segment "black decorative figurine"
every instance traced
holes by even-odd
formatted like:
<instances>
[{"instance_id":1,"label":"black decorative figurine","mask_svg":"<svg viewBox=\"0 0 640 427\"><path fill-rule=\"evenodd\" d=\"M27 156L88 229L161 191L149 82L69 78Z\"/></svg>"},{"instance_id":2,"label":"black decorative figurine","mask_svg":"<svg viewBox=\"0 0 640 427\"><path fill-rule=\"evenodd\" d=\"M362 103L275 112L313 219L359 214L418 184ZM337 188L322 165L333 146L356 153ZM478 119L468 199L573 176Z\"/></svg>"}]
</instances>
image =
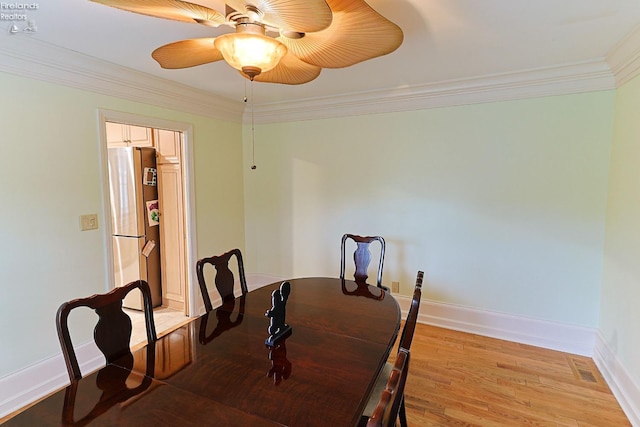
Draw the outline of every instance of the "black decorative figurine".
<instances>
[{"instance_id":1,"label":"black decorative figurine","mask_svg":"<svg viewBox=\"0 0 640 427\"><path fill-rule=\"evenodd\" d=\"M291 326L287 325L285 320L286 314L286 304L290 291L290 283L286 281L281 284L280 289L274 290L272 294L272 308L265 313L265 316L270 318L270 325L268 329L270 336L265 340L265 344L271 347L275 346L281 338L290 334L292 329Z\"/></svg>"}]
</instances>

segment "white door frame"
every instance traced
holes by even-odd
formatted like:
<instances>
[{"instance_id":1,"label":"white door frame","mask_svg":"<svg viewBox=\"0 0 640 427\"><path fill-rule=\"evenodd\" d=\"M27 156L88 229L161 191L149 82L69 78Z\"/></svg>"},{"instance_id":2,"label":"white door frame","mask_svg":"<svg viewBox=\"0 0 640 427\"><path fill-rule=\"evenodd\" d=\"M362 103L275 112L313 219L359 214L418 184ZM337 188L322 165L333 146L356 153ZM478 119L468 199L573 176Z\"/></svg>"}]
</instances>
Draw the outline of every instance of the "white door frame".
<instances>
[{"instance_id":1,"label":"white door frame","mask_svg":"<svg viewBox=\"0 0 640 427\"><path fill-rule=\"evenodd\" d=\"M105 219L111 218L109 210L110 204L108 187L109 179L108 175L106 125L106 121L158 129L162 129L182 132L183 136L182 153L183 164L184 192L186 204L185 209L186 222L185 226L187 270L187 295L185 311L186 315L192 317L196 315L197 309L195 298L199 291L195 271L197 252L195 209L194 177L193 166L193 129L192 124L103 109L98 109L98 123L100 147L100 161L101 165L103 201L102 212L105 224L104 228L106 247L106 262L107 280L106 289L110 290L115 282L114 273L112 268L113 262L113 251L111 237L111 223Z\"/></svg>"}]
</instances>

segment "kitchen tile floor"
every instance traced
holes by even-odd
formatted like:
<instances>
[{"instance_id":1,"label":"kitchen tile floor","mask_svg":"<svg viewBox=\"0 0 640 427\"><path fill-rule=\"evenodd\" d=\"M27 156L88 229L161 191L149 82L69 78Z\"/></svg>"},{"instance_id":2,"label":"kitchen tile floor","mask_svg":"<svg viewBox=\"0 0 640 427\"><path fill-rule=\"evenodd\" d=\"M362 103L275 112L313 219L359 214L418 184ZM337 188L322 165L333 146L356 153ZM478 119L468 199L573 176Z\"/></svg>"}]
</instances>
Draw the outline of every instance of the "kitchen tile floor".
<instances>
[{"instance_id":1,"label":"kitchen tile floor","mask_svg":"<svg viewBox=\"0 0 640 427\"><path fill-rule=\"evenodd\" d=\"M176 329L189 321L189 318L185 316L183 312L165 307L160 307L153 310L157 336L160 337ZM127 309L123 310L131 317L133 330L130 345L133 350L141 347L146 344L146 333L144 315L142 311Z\"/></svg>"}]
</instances>

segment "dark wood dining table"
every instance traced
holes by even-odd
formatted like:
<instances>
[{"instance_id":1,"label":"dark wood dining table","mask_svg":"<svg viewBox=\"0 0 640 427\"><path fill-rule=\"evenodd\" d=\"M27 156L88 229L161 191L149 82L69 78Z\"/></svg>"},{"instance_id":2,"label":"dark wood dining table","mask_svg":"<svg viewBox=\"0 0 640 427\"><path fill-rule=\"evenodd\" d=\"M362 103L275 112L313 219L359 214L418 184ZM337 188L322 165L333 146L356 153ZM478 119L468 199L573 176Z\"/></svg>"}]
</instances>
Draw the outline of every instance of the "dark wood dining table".
<instances>
[{"instance_id":1,"label":"dark wood dining table","mask_svg":"<svg viewBox=\"0 0 640 427\"><path fill-rule=\"evenodd\" d=\"M264 314L271 308L272 294L282 283L276 282L229 301L148 345L55 393L8 421L7 426L83 425L108 426L318 426L344 427L357 425L368 398L396 340L401 321L399 305L390 294L377 287L334 278L303 278L289 280L291 289L286 306L286 322L293 330L274 346L265 345L270 320Z\"/></svg>"}]
</instances>

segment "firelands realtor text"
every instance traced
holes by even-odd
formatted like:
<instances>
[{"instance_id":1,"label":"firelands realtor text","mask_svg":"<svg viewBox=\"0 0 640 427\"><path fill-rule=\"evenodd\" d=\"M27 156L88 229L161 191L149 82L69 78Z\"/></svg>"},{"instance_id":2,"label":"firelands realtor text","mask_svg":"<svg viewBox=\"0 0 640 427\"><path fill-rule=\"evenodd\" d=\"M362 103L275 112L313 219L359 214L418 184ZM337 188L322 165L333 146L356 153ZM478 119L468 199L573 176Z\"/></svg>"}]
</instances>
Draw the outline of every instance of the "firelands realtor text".
<instances>
[{"instance_id":1,"label":"firelands realtor text","mask_svg":"<svg viewBox=\"0 0 640 427\"><path fill-rule=\"evenodd\" d=\"M4 2L0 2L0 20L21 21L28 20L26 12L37 10L39 9L39 3L22 3Z\"/></svg>"}]
</instances>

